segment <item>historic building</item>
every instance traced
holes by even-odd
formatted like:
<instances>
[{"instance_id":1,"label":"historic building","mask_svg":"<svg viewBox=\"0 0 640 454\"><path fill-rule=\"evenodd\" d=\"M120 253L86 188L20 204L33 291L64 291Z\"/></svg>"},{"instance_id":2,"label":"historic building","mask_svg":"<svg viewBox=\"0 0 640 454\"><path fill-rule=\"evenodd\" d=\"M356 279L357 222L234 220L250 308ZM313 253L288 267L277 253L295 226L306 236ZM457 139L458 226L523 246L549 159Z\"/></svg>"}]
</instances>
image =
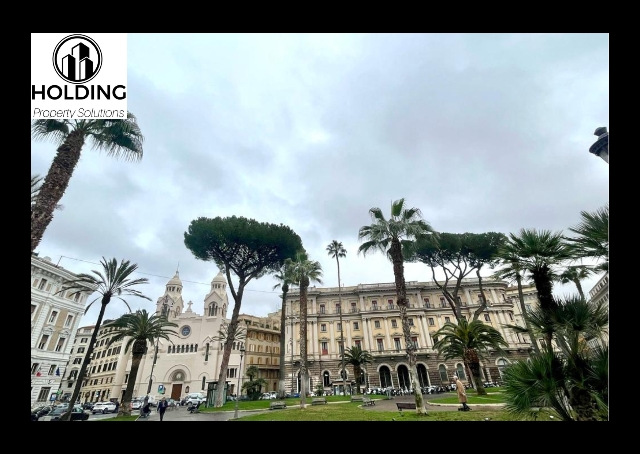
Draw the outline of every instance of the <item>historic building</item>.
<instances>
[{"instance_id":1,"label":"historic building","mask_svg":"<svg viewBox=\"0 0 640 454\"><path fill-rule=\"evenodd\" d=\"M266 317L259 317L243 314L239 316L241 326L246 325L246 343L245 347L246 351L242 369L242 382L248 379L245 372L248 367L255 366L258 370L258 378L263 378L267 383L262 391L278 391L280 360L280 338L281 334L280 321L280 311L270 314ZM232 392L235 394L235 387Z\"/></svg>"},{"instance_id":2,"label":"historic building","mask_svg":"<svg viewBox=\"0 0 640 454\"><path fill-rule=\"evenodd\" d=\"M64 282L77 278L77 275L51 262L49 257L41 258L32 253L31 260L31 405L45 403L60 397L62 381L71 352L75 335L85 308L86 300L93 290L87 287L87 292L71 296L71 292L61 292Z\"/></svg>"},{"instance_id":3,"label":"historic building","mask_svg":"<svg viewBox=\"0 0 640 454\"><path fill-rule=\"evenodd\" d=\"M372 355L374 362L366 366L361 385L372 387L410 388L408 362L396 298L394 283L380 284L362 284L343 288L341 293L345 348L358 345ZM447 322L456 320L446 299L434 282L414 282L406 282L408 302L407 313L411 327L412 340L417 346L417 371L421 386L450 384L454 372L465 381L469 381L461 361L445 361L437 357L437 352L433 348L433 334ZM347 392L356 385L352 366L347 366L346 384L339 376L340 364L340 311L338 288L309 287L308 292L308 346L309 390L314 391L318 382L322 383L325 390L340 394L346 385ZM498 330L509 344L505 354L491 353L488 361L482 363L482 377L488 381L500 381L503 368L511 361L528 357L531 345L527 337L516 334L503 326L510 324L523 324L519 306L507 297L507 283L483 278L483 287L487 300L487 307L479 319ZM295 289L287 294L286 309L288 322L285 327L288 364L287 389L300 390L299 290ZM464 279L459 296L462 303L462 315L471 320L481 298L477 279Z\"/></svg>"},{"instance_id":4,"label":"historic building","mask_svg":"<svg viewBox=\"0 0 640 454\"><path fill-rule=\"evenodd\" d=\"M589 292L589 299L594 302L602 301L606 307L608 312L609 304L609 275L607 271L599 280ZM601 339L593 339L588 342L593 348L599 344L603 345L609 343L609 337L607 332Z\"/></svg>"}]
</instances>

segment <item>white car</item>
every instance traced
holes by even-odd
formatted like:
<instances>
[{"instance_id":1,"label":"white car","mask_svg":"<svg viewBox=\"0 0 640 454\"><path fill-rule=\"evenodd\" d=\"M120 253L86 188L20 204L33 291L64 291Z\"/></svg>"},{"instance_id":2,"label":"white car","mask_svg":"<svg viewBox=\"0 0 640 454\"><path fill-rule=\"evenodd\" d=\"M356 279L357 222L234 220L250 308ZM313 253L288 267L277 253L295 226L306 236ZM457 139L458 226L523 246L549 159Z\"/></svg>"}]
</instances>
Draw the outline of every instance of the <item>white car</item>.
<instances>
[{"instance_id":1,"label":"white car","mask_svg":"<svg viewBox=\"0 0 640 454\"><path fill-rule=\"evenodd\" d=\"M100 413L104 414L109 413L114 413L116 410L116 404L112 402L98 402L93 406L92 411L93 414Z\"/></svg>"},{"instance_id":2,"label":"white car","mask_svg":"<svg viewBox=\"0 0 640 454\"><path fill-rule=\"evenodd\" d=\"M133 400L131 404L131 409L134 410L139 410L142 406L143 402L139 400Z\"/></svg>"}]
</instances>

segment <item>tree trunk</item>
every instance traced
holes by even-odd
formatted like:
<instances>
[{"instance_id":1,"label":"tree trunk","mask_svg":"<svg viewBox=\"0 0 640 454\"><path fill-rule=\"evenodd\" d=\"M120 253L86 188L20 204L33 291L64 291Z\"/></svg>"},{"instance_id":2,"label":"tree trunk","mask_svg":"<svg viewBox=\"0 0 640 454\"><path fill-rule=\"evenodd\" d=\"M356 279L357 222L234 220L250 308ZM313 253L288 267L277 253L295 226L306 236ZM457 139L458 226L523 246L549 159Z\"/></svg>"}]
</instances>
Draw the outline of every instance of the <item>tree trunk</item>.
<instances>
[{"instance_id":1,"label":"tree trunk","mask_svg":"<svg viewBox=\"0 0 640 454\"><path fill-rule=\"evenodd\" d=\"M131 416L131 404L135 385L141 361L147 349L147 341L136 340L133 345L132 350L132 362L126 389L119 409L118 416Z\"/></svg>"},{"instance_id":2,"label":"tree trunk","mask_svg":"<svg viewBox=\"0 0 640 454\"><path fill-rule=\"evenodd\" d=\"M593 405L590 393L583 389L575 389L570 392L570 396L569 400L571 407L575 412L577 421L598 421L596 414L596 410Z\"/></svg>"},{"instance_id":3,"label":"tree trunk","mask_svg":"<svg viewBox=\"0 0 640 454\"><path fill-rule=\"evenodd\" d=\"M543 266L541 269L533 271L532 275L538 295L538 299L540 304L540 308L546 319L545 325L548 326L552 325L550 318L550 313L557 305L552 295L553 284L549 276L550 272L548 266ZM548 332L545 336L547 347L551 351L553 348L552 344L553 334Z\"/></svg>"},{"instance_id":4,"label":"tree trunk","mask_svg":"<svg viewBox=\"0 0 640 454\"><path fill-rule=\"evenodd\" d=\"M476 269L477 278L478 276L479 290L481 295L482 301L481 300L480 305L475 311L473 316L473 320L477 320L478 319L480 314L485 310L487 306L487 302L483 287L482 278L480 274L480 271L481 267L480 267Z\"/></svg>"},{"instance_id":5,"label":"tree trunk","mask_svg":"<svg viewBox=\"0 0 640 454\"><path fill-rule=\"evenodd\" d=\"M301 358L300 373L301 378L300 389L300 408L306 408L306 396L308 384L307 357L307 291L309 284L309 279L305 277L300 282L300 354Z\"/></svg>"},{"instance_id":6,"label":"tree trunk","mask_svg":"<svg viewBox=\"0 0 640 454\"><path fill-rule=\"evenodd\" d=\"M344 343L344 334L345 327L343 323L342 315L343 311L341 294L340 270L338 257L336 254L336 258L338 270L338 283L339 305L340 309L339 316L339 320L341 329L340 332L341 354L341 371L340 375L343 382L345 396L347 391L346 388L346 378L345 363L344 352L346 347Z\"/></svg>"},{"instance_id":7,"label":"tree trunk","mask_svg":"<svg viewBox=\"0 0 640 454\"><path fill-rule=\"evenodd\" d=\"M406 283L404 277L404 269L401 245L398 239L394 238L391 243L390 252L393 264L397 304L399 308L409 365L410 379L414 393L417 413L423 415L427 414L419 382L417 371L415 346L411 338L411 333L407 315Z\"/></svg>"},{"instance_id":8,"label":"tree trunk","mask_svg":"<svg viewBox=\"0 0 640 454\"><path fill-rule=\"evenodd\" d=\"M233 337L228 335L224 345L223 355L218 378L218 387L214 404L216 408L224 406L223 392L226 381L226 377L230 356L237 331L239 322L238 319L245 283L244 278L240 278L239 281L237 294L234 297L234 307L228 329L228 333L234 333ZM230 277L227 271L227 279L230 283ZM239 370L238 373L240 374L243 372ZM240 390L238 390L238 395L240 394Z\"/></svg>"},{"instance_id":9,"label":"tree trunk","mask_svg":"<svg viewBox=\"0 0 640 454\"><path fill-rule=\"evenodd\" d=\"M474 381L476 385L476 391L477 395L486 395L487 393L484 388L481 376L480 363L477 353L474 349L466 349L463 360L468 369L470 370Z\"/></svg>"},{"instance_id":10,"label":"tree trunk","mask_svg":"<svg viewBox=\"0 0 640 454\"><path fill-rule=\"evenodd\" d=\"M35 203L31 211L31 254L35 251L41 241L45 231L53 218L53 212L63 196L68 186L74 170L79 161L84 141L84 134L76 129L67 136L63 144L59 147L41 187Z\"/></svg>"},{"instance_id":11,"label":"tree trunk","mask_svg":"<svg viewBox=\"0 0 640 454\"><path fill-rule=\"evenodd\" d=\"M528 329L529 335L533 348L536 353L541 353L535 337L530 328L530 325L527 318L527 314L522 287L522 277L518 272L516 275L516 280L518 288L518 292L520 305L520 309L524 319L526 328Z\"/></svg>"},{"instance_id":12,"label":"tree trunk","mask_svg":"<svg viewBox=\"0 0 640 454\"><path fill-rule=\"evenodd\" d=\"M579 294L582 299L585 299L585 297L581 284L580 280L577 277L574 281L574 285L575 284Z\"/></svg>"},{"instance_id":13,"label":"tree trunk","mask_svg":"<svg viewBox=\"0 0 640 454\"><path fill-rule=\"evenodd\" d=\"M101 307L99 315L94 328L86 354L84 357L82 365L76 380L76 385L70 400L69 401L69 410L60 416L60 421L70 421L71 413L79 395L86 373L88 367L93 353L97 337L106 308L106 307L110 300L110 296L103 296L101 303Z\"/></svg>"},{"instance_id":14,"label":"tree trunk","mask_svg":"<svg viewBox=\"0 0 640 454\"><path fill-rule=\"evenodd\" d=\"M279 373L278 392L280 400L286 398L285 372L285 347L286 349L285 340L286 312L286 297L288 290L288 284L283 284L282 289L283 293L282 297L281 322L280 347L280 356L279 354L280 362Z\"/></svg>"}]
</instances>

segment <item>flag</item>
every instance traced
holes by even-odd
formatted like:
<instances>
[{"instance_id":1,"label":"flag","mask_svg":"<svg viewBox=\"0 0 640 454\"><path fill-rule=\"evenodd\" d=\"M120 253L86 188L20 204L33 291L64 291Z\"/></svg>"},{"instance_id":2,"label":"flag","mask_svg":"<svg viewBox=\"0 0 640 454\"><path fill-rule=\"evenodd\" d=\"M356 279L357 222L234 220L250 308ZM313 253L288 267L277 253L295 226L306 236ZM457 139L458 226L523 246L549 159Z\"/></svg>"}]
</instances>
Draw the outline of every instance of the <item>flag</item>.
<instances>
[{"instance_id":1,"label":"flag","mask_svg":"<svg viewBox=\"0 0 640 454\"><path fill-rule=\"evenodd\" d=\"M56 370L56 376L60 376L60 371L59 366Z\"/></svg>"},{"instance_id":2,"label":"flag","mask_svg":"<svg viewBox=\"0 0 640 454\"><path fill-rule=\"evenodd\" d=\"M41 373L39 369L36 374L37 377L40 377L41 375Z\"/></svg>"}]
</instances>

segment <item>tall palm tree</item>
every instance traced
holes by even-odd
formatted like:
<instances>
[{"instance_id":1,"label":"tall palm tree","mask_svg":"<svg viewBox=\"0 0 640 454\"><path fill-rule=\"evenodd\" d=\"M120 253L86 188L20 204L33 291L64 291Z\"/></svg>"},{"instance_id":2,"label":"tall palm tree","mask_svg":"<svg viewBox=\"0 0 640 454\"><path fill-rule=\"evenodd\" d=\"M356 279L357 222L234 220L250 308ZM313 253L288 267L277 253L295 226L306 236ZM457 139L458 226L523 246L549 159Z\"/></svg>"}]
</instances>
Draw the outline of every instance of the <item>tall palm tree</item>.
<instances>
[{"instance_id":1,"label":"tall palm tree","mask_svg":"<svg viewBox=\"0 0 640 454\"><path fill-rule=\"evenodd\" d=\"M593 212L581 211L582 221L578 224L567 229L577 235L576 237L566 237L565 240L569 243L576 258L592 258L604 261L596 267L596 271L608 271L609 259L609 236L608 232L609 220L609 206L608 204Z\"/></svg>"},{"instance_id":2,"label":"tall palm tree","mask_svg":"<svg viewBox=\"0 0 640 454\"><path fill-rule=\"evenodd\" d=\"M443 355L445 360L452 359L462 359L466 369L471 372L473 380L476 385L476 391L478 395L486 395L486 391L482 385L482 380L480 366L480 361L486 359L486 353L492 350L499 351L508 345L498 330L478 320L469 321L461 317L457 324L448 322L432 336L438 340L434 343L434 347L438 352L438 356Z\"/></svg>"},{"instance_id":3,"label":"tall palm tree","mask_svg":"<svg viewBox=\"0 0 640 454\"><path fill-rule=\"evenodd\" d=\"M341 329L340 332L340 344L341 364L340 375L343 382L345 396L347 391L346 386L345 358L344 329L343 319L342 318L343 308L341 296L341 284L340 273L339 258L345 258L347 252L342 243L335 240L334 240L325 248L329 256L336 259L338 274L338 280L339 312L339 321Z\"/></svg>"},{"instance_id":4,"label":"tall palm tree","mask_svg":"<svg viewBox=\"0 0 640 454\"><path fill-rule=\"evenodd\" d=\"M588 267L583 265L578 266L568 266L558 277L561 283L566 284L571 283L575 284L576 287L581 298L586 298L580 281L589 277L593 274L593 270Z\"/></svg>"},{"instance_id":5,"label":"tall palm tree","mask_svg":"<svg viewBox=\"0 0 640 454\"><path fill-rule=\"evenodd\" d=\"M373 362L372 355L367 351L363 351L359 345L354 346L346 349L345 356L348 364L352 365L354 369L354 375L356 380L357 386L357 393L360 394L361 392L360 385L362 373L362 367Z\"/></svg>"},{"instance_id":6,"label":"tall palm tree","mask_svg":"<svg viewBox=\"0 0 640 454\"><path fill-rule=\"evenodd\" d=\"M286 259L279 272L273 276L278 283L273 286L273 290L281 287L282 293L281 320L280 321L280 355L279 378L278 390L279 398L283 399L286 395L285 382L285 348L286 350L285 339L286 313L286 300L289 289L289 285L293 284L293 277L292 273L293 263L292 259Z\"/></svg>"},{"instance_id":7,"label":"tall palm tree","mask_svg":"<svg viewBox=\"0 0 640 454\"><path fill-rule=\"evenodd\" d=\"M299 286L300 292L300 344L301 366L301 377L300 408L306 408L306 395L308 391L307 346L307 315L308 309L307 292L310 282L316 282L322 284L322 268L319 262L309 260L306 252L298 252L296 256L292 271L294 284Z\"/></svg>"},{"instance_id":8,"label":"tall palm tree","mask_svg":"<svg viewBox=\"0 0 640 454\"><path fill-rule=\"evenodd\" d=\"M518 258L507 255L500 258L503 267L495 272L492 276L493 279L504 279L510 282L516 281L517 285L521 313L525 322L525 326L529 329L528 321L525 316L527 312L524 300L522 280L525 277L526 271L519 262ZM535 336L529 336L534 350L535 352L539 352L539 347Z\"/></svg>"},{"instance_id":9,"label":"tall palm tree","mask_svg":"<svg viewBox=\"0 0 640 454\"><path fill-rule=\"evenodd\" d=\"M393 264L397 304L399 308L408 359L413 389L420 390L420 385L418 379L416 361L416 348L411 339L411 333L407 313L406 283L404 277L404 262L403 249L409 248L418 238L434 233L432 228L422 217L421 211L417 208L406 208L404 198L392 202L391 208L391 216L389 220L385 218L380 208L375 207L370 209L369 213L373 222L371 225L361 227L358 236L359 240L367 240L358 248L358 253L365 255L370 252L379 251L386 254ZM414 392L417 414L427 414L421 392Z\"/></svg>"},{"instance_id":10,"label":"tall palm tree","mask_svg":"<svg viewBox=\"0 0 640 454\"><path fill-rule=\"evenodd\" d=\"M138 297L151 301L151 299L132 287L148 283L148 278L129 279L131 275L137 270L138 265L123 259L119 265L115 258L106 260L103 256L101 260L102 271L92 270L93 275L84 273L76 275L76 279L67 281L60 292L71 291L70 296L82 293L88 287L93 289L99 296L86 306L85 315L96 300L101 299L101 307L88 348L79 373L76 379L76 386L69 402L69 410L60 418L64 421L69 421L72 410L76 402L90 362L106 308L113 298L123 301L131 313L131 308L121 296L126 295Z\"/></svg>"},{"instance_id":11,"label":"tall palm tree","mask_svg":"<svg viewBox=\"0 0 640 454\"><path fill-rule=\"evenodd\" d=\"M41 119L32 121L31 129L33 138L37 140L51 140L58 144L57 152L41 187L35 204L32 208L31 217L31 253L35 251L53 217L53 212L63 196L68 186L74 170L79 161L85 141L89 138L94 148L106 151L107 155L132 160L141 160L143 153L142 143L144 139L134 115L128 112L127 119L107 119L73 120Z\"/></svg>"},{"instance_id":12,"label":"tall palm tree","mask_svg":"<svg viewBox=\"0 0 640 454\"><path fill-rule=\"evenodd\" d=\"M31 208L32 210L35 204L42 185L43 179L40 175L36 174L31 176ZM59 204L55 205L55 209L62 210L63 206Z\"/></svg>"},{"instance_id":13,"label":"tall palm tree","mask_svg":"<svg viewBox=\"0 0 640 454\"><path fill-rule=\"evenodd\" d=\"M527 361L518 361L506 368L503 375L506 401L505 411L532 419L538 418L543 414L549 413L562 420L571 421L587 421L608 420L608 345L593 348L587 343L588 339L599 338L606 333L609 319L608 312L603 302L587 302L581 297L574 295L559 301L558 305L550 310L550 318L539 309L528 315L535 330L546 328L546 319L550 319L552 332L560 351L545 349L540 353L532 355ZM544 322L545 326L539 325L540 320Z\"/></svg>"},{"instance_id":14,"label":"tall palm tree","mask_svg":"<svg viewBox=\"0 0 640 454\"><path fill-rule=\"evenodd\" d=\"M128 353L129 348L131 348L132 356L131 368L125 392L119 410L118 416L129 416L131 412L130 405L141 361L147 350L147 345L153 346L158 339L164 339L171 342L170 335L175 336L179 334L170 328L178 327L177 323L169 322L165 315L155 314L151 315L143 308L133 313L125 314L104 326L116 328L116 334L110 333L104 334L103 337L112 336L107 345L126 340L124 354Z\"/></svg>"}]
</instances>

